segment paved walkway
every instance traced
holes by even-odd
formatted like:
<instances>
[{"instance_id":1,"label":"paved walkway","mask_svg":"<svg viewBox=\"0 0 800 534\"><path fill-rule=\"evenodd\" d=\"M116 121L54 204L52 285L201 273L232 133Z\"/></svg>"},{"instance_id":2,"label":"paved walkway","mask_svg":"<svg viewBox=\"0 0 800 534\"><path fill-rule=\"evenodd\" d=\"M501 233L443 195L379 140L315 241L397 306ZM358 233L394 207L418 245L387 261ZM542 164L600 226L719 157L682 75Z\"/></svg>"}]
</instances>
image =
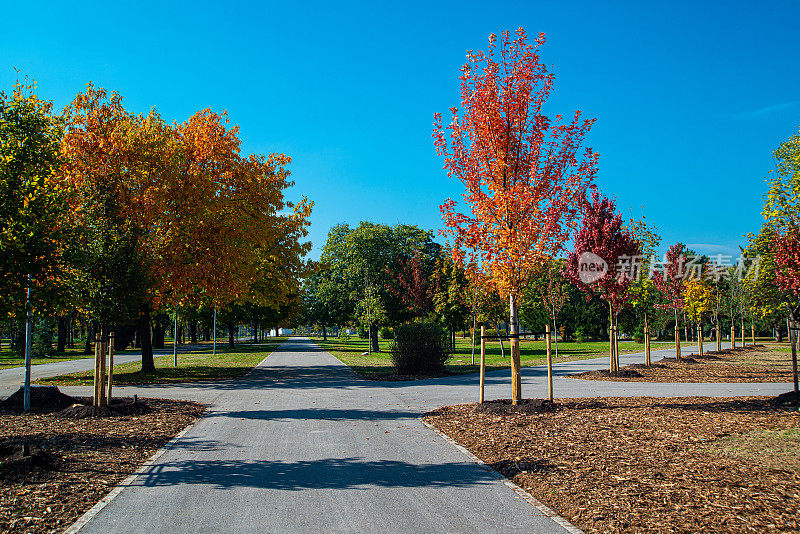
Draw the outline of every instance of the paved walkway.
<instances>
[{"instance_id":1,"label":"paved walkway","mask_svg":"<svg viewBox=\"0 0 800 534\"><path fill-rule=\"evenodd\" d=\"M420 408L408 406L397 388L364 381L343 364L308 340L293 339L282 346L246 378L200 389L218 391L209 414L187 432L181 440L82 529L84 533L269 532L401 532L405 533L492 532L559 533L565 530L419 422Z\"/></svg>"},{"instance_id":2,"label":"paved walkway","mask_svg":"<svg viewBox=\"0 0 800 534\"><path fill-rule=\"evenodd\" d=\"M370 382L359 378L347 367L307 339L294 338L284 344L244 379L183 385L118 387L119 394L194 399L211 405L209 412L151 467L85 526L82 532L363 532L565 532L560 526L518 497L515 493L420 423L419 416L434 407L477 400L477 375L466 375L410 382ZM555 365L555 393L559 397L617 396L732 395L777 394L789 390L789 384L664 384L587 381L565 378L564 374L606 367L607 359L599 358ZM546 392L546 368L536 367L523 369L523 395L541 398ZM508 370L487 374L487 398L507 398L511 390ZM623 364L642 361L642 354L622 356ZM69 394L87 394L87 388L61 388ZM671 354L670 350L654 352L654 360Z\"/></svg>"}]
</instances>

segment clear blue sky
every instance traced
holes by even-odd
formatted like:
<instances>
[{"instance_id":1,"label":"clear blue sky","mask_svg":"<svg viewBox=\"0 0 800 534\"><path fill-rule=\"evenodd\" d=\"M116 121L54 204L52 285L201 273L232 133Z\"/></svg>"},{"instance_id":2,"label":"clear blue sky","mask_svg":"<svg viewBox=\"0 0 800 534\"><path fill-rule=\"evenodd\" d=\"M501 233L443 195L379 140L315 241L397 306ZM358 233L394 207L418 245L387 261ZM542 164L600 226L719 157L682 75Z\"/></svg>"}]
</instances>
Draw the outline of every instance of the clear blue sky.
<instances>
[{"instance_id":1,"label":"clear blue sky","mask_svg":"<svg viewBox=\"0 0 800 534\"><path fill-rule=\"evenodd\" d=\"M126 107L139 113L155 105L168 120L182 121L200 108L225 109L240 126L245 152L287 152L294 160L291 168L296 185L288 196L308 195L315 203L311 234L316 258L330 226L340 222L377 221L389 224L401 222L436 230L442 226L438 207L445 198L460 196L461 184L446 177L431 140L432 115L458 104L458 75L466 50L484 48L489 33L524 26L531 36L544 31L549 39L541 55L557 76L549 111L566 114L578 109L598 120L588 142L601 154L598 182L604 192L657 225L666 244L682 241L713 254L721 246L734 251L745 233L759 229L764 176L773 167L772 150L800 128L800 0L778 2L461 2L313 3L285 2L165 3L159 2L16 2L3 5L4 26L0 35L0 88L9 89L18 69L37 80L41 97L52 99L59 110L89 81L124 95Z\"/></svg>"}]
</instances>

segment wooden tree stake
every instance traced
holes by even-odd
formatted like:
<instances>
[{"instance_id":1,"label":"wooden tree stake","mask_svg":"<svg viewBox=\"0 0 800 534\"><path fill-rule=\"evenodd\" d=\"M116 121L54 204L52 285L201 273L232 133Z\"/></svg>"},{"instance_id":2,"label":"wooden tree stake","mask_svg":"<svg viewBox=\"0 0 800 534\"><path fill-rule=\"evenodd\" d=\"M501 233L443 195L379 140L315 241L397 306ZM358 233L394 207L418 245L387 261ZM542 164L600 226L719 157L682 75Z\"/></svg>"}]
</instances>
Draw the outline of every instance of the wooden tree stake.
<instances>
[{"instance_id":1,"label":"wooden tree stake","mask_svg":"<svg viewBox=\"0 0 800 534\"><path fill-rule=\"evenodd\" d=\"M100 376L99 377L100 370L100 366L101 336L98 332L96 335L94 350L95 349L94 383L93 405L97 407L99 404L100 396L99 392Z\"/></svg>"},{"instance_id":2,"label":"wooden tree stake","mask_svg":"<svg viewBox=\"0 0 800 534\"><path fill-rule=\"evenodd\" d=\"M731 331L731 349L735 349L736 347L735 325L732 322Z\"/></svg>"},{"instance_id":3,"label":"wooden tree stake","mask_svg":"<svg viewBox=\"0 0 800 534\"><path fill-rule=\"evenodd\" d=\"M486 343L485 337L486 333L486 327L482 323L481 328L480 355L480 383L479 402L482 404L484 401L485 377L485 361L486 349L485 351Z\"/></svg>"},{"instance_id":4,"label":"wooden tree stake","mask_svg":"<svg viewBox=\"0 0 800 534\"><path fill-rule=\"evenodd\" d=\"M114 332L112 331L109 336L109 356L108 379L108 387L107 400L110 405L112 397L113 379L114 355Z\"/></svg>"},{"instance_id":5,"label":"wooden tree stake","mask_svg":"<svg viewBox=\"0 0 800 534\"><path fill-rule=\"evenodd\" d=\"M649 325L645 322L644 330L645 352L645 364L650 367L651 364L651 355L650 336Z\"/></svg>"},{"instance_id":6,"label":"wooden tree stake","mask_svg":"<svg viewBox=\"0 0 800 534\"><path fill-rule=\"evenodd\" d=\"M554 397L553 392L553 372L552 363L551 336L551 328L549 322L546 326L546 351L547 355L548 375L548 399L552 402Z\"/></svg>"}]
</instances>

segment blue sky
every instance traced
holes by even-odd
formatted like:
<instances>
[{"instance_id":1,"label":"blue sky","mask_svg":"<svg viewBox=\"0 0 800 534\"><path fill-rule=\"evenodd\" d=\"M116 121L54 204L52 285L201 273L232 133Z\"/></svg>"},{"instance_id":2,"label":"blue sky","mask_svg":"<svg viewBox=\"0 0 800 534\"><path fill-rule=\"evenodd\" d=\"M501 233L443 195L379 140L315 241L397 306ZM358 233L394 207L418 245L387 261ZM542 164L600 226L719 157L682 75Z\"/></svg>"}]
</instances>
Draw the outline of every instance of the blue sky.
<instances>
[{"instance_id":1,"label":"blue sky","mask_svg":"<svg viewBox=\"0 0 800 534\"><path fill-rule=\"evenodd\" d=\"M37 80L41 97L52 99L59 110L89 81L124 95L126 108L139 112L154 106L169 120L183 121L198 109L228 110L231 120L240 125L245 152L285 152L293 157L293 199L304 193L315 202L311 235L316 258L330 225L370 220L391 224L402 222L436 230L442 226L438 206L447 198L461 195L461 183L447 177L431 143L432 114L458 104L458 75L467 49L485 48L488 33L524 26L531 36L544 31L549 39L541 55L556 75L556 86L547 108L553 113L569 114L576 109L598 119L587 143L600 153L598 183L605 194L616 197L625 214L644 215L657 226L666 245L679 240L710 253L731 252L744 241L741 235L758 230L765 175L773 167L772 150L800 129L800 45L797 37L800 1L779 2L401 2L382 3L198 2L9 3L1 8L6 22L0 35L0 88L9 89L18 69Z\"/></svg>"}]
</instances>

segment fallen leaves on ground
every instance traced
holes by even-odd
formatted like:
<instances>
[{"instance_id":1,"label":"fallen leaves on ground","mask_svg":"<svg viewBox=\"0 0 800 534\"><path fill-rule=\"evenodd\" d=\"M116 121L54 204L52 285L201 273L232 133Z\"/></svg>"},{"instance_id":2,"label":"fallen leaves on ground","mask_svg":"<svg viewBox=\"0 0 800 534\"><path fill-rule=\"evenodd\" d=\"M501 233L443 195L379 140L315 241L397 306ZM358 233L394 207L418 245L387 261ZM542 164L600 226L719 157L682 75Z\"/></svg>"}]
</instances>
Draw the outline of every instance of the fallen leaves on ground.
<instances>
[{"instance_id":1,"label":"fallen leaves on ground","mask_svg":"<svg viewBox=\"0 0 800 534\"><path fill-rule=\"evenodd\" d=\"M770 431L770 440L780 433L793 435L800 426L800 414L794 406L776 406L763 397L739 398L634 398L558 399L555 410L508 413L476 410L476 404L441 408L426 415L427 420L575 525L589 532L661 533L666 532L796 532L800 531L800 477L794 448L795 462L776 462L767 450L738 454L730 447L731 440L746 448L754 431Z\"/></svg>"},{"instance_id":2,"label":"fallen leaves on ground","mask_svg":"<svg viewBox=\"0 0 800 534\"><path fill-rule=\"evenodd\" d=\"M22 414L5 411L0 412L0 532L62 532L180 431L201 416L206 407L193 402L153 399L141 399L152 411L143 415L71 419L57 413L38 413ZM29 444L36 456L35 462L18 462L23 442Z\"/></svg>"}]
</instances>

